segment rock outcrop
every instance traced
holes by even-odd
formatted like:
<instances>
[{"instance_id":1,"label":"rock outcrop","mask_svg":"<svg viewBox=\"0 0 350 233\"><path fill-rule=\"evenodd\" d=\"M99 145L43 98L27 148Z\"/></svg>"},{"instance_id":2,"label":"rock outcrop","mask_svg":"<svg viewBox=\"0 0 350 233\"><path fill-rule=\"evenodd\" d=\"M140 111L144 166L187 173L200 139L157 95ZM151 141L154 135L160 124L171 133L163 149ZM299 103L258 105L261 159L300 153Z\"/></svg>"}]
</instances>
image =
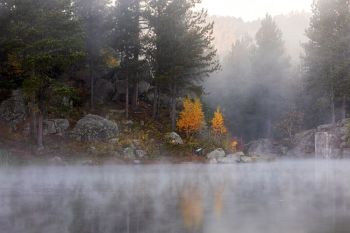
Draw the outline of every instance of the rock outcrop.
<instances>
[{"instance_id":1,"label":"rock outcrop","mask_svg":"<svg viewBox=\"0 0 350 233\"><path fill-rule=\"evenodd\" d=\"M273 157L282 156L308 158L346 158L350 157L350 119L345 119L334 124L321 125L314 129L303 131L295 135L293 143L287 147L286 147L284 142L276 143L269 139L262 139L250 143L248 147L248 153L251 157L272 159Z\"/></svg>"},{"instance_id":2,"label":"rock outcrop","mask_svg":"<svg viewBox=\"0 0 350 233\"><path fill-rule=\"evenodd\" d=\"M217 162L221 164L232 164L241 162L241 157L245 156L243 152L237 152L237 153L226 155L225 157L221 157L217 158Z\"/></svg>"},{"instance_id":3,"label":"rock outcrop","mask_svg":"<svg viewBox=\"0 0 350 233\"><path fill-rule=\"evenodd\" d=\"M0 120L4 121L9 124L11 128L16 129L18 124L22 122L26 119L27 114L26 111L26 107L25 103L24 98L21 91L19 90L15 90L10 98L4 101L0 104Z\"/></svg>"},{"instance_id":4,"label":"rock outcrop","mask_svg":"<svg viewBox=\"0 0 350 233\"><path fill-rule=\"evenodd\" d=\"M261 140L257 140L250 143L248 149L248 155L251 156L258 157L264 159L268 159L276 157L283 154L284 152L284 147L279 144L275 142L270 139L259 139Z\"/></svg>"},{"instance_id":5,"label":"rock outcrop","mask_svg":"<svg viewBox=\"0 0 350 233\"><path fill-rule=\"evenodd\" d=\"M172 132L167 134L166 135L165 137L168 143L174 145L180 145L184 144L184 143L180 135L179 136L176 132Z\"/></svg>"},{"instance_id":6,"label":"rock outcrop","mask_svg":"<svg viewBox=\"0 0 350 233\"><path fill-rule=\"evenodd\" d=\"M99 141L104 141L109 140L118 136L119 131L118 126L115 122L111 121L99 116L90 114L79 120L74 128L70 133L70 137L78 141L86 142Z\"/></svg>"},{"instance_id":7,"label":"rock outcrop","mask_svg":"<svg viewBox=\"0 0 350 233\"><path fill-rule=\"evenodd\" d=\"M60 135L62 136L70 126L69 121L66 119L47 119L49 120L44 120L43 125L43 131L44 135L54 135L52 134Z\"/></svg>"}]
</instances>

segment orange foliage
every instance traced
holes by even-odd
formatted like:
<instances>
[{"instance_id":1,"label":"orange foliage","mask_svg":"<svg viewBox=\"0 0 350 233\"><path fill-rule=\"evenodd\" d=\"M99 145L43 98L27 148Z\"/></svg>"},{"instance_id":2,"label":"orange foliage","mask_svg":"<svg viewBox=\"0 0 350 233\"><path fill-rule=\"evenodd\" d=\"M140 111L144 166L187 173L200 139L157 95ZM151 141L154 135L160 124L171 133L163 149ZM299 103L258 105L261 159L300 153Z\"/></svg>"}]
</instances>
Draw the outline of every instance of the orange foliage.
<instances>
[{"instance_id":1,"label":"orange foliage","mask_svg":"<svg viewBox=\"0 0 350 233\"><path fill-rule=\"evenodd\" d=\"M192 134L197 132L202 128L204 120L204 114L202 109L202 105L199 99L197 99L193 101L189 98L185 98L183 101L183 110L180 114L179 118L177 122L177 126L180 131L185 132L187 137Z\"/></svg>"},{"instance_id":2,"label":"orange foliage","mask_svg":"<svg viewBox=\"0 0 350 233\"><path fill-rule=\"evenodd\" d=\"M214 116L212 120L212 130L214 134L219 136L227 133L227 128L225 126L224 122L224 118L219 108L217 108L216 113L215 111Z\"/></svg>"},{"instance_id":3,"label":"orange foliage","mask_svg":"<svg viewBox=\"0 0 350 233\"><path fill-rule=\"evenodd\" d=\"M237 152L238 148L238 141L237 140L233 140L231 143L230 147L232 148L230 148L233 153Z\"/></svg>"}]
</instances>

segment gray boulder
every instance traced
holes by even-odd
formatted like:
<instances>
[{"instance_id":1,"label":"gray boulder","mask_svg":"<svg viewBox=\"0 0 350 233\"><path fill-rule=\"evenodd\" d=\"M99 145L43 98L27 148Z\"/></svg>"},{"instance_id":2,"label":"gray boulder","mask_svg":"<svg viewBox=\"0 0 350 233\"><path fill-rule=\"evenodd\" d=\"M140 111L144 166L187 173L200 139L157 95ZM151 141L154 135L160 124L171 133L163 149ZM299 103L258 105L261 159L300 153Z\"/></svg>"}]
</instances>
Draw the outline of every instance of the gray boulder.
<instances>
[{"instance_id":1,"label":"gray boulder","mask_svg":"<svg viewBox=\"0 0 350 233\"><path fill-rule=\"evenodd\" d=\"M246 156L242 156L241 158L241 162L244 163L250 163L254 162L254 159L252 157Z\"/></svg>"},{"instance_id":2,"label":"gray boulder","mask_svg":"<svg viewBox=\"0 0 350 233\"><path fill-rule=\"evenodd\" d=\"M136 153L135 151L137 158L144 158L146 156L146 152L143 150L136 150Z\"/></svg>"},{"instance_id":3,"label":"gray boulder","mask_svg":"<svg viewBox=\"0 0 350 233\"><path fill-rule=\"evenodd\" d=\"M47 119L49 120L44 120L43 125L43 131L44 135L51 135L55 134L59 135L63 135L69 127L70 125L68 120L66 119Z\"/></svg>"},{"instance_id":4,"label":"gray boulder","mask_svg":"<svg viewBox=\"0 0 350 233\"><path fill-rule=\"evenodd\" d=\"M313 157L315 152L315 137L316 131L317 130L314 129L310 130L304 131L295 135L295 142L293 147L287 154L288 156L305 157Z\"/></svg>"},{"instance_id":5,"label":"gray boulder","mask_svg":"<svg viewBox=\"0 0 350 233\"><path fill-rule=\"evenodd\" d=\"M224 158L226 155L225 151L221 148L219 148L213 151L208 154L207 155L207 159L211 160L215 159L216 160Z\"/></svg>"},{"instance_id":6,"label":"gray boulder","mask_svg":"<svg viewBox=\"0 0 350 233\"><path fill-rule=\"evenodd\" d=\"M116 137L119 134L118 125L114 122L106 119L96 115L90 114L79 120L74 128L70 134L71 138L76 139L74 140L85 142L100 141L104 141L109 140Z\"/></svg>"},{"instance_id":7,"label":"gray boulder","mask_svg":"<svg viewBox=\"0 0 350 233\"><path fill-rule=\"evenodd\" d=\"M140 81L138 85L138 90L139 94L143 94L149 92L149 91L151 87L150 83L145 81Z\"/></svg>"},{"instance_id":8,"label":"gray boulder","mask_svg":"<svg viewBox=\"0 0 350 233\"><path fill-rule=\"evenodd\" d=\"M213 158L214 159L211 159L207 162L210 164L218 164L218 163L217 159Z\"/></svg>"},{"instance_id":9,"label":"gray boulder","mask_svg":"<svg viewBox=\"0 0 350 233\"><path fill-rule=\"evenodd\" d=\"M257 140L250 143L248 149L248 154L252 156L261 157L266 157L277 156L275 157L282 155L283 153L280 146L273 143L272 140L268 139L259 139L261 140Z\"/></svg>"},{"instance_id":10,"label":"gray boulder","mask_svg":"<svg viewBox=\"0 0 350 233\"><path fill-rule=\"evenodd\" d=\"M180 145L184 144L184 143L181 137L176 132L172 132L167 134L166 135L165 137L168 143L174 145Z\"/></svg>"},{"instance_id":11,"label":"gray boulder","mask_svg":"<svg viewBox=\"0 0 350 233\"><path fill-rule=\"evenodd\" d=\"M135 159L135 150L133 149L134 148L128 147L123 150L123 154L124 158L129 159Z\"/></svg>"},{"instance_id":12,"label":"gray boulder","mask_svg":"<svg viewBox=\"0 0 350 233\"><path fill-rule=\"evenodd\" d=\"M236 152L238 153L228 155L224 157L221 157L217 158L218 163L227 164L232 164L240 162L242 156L244 156L244 153L242 152Z\"/></svg>"},{"instance_id":13,"label":"gray boulder","mask_svg":"<svg viewBox=\"0 0 350 233\"><path fill-rule=\"evenodd\" d=\"M17 125L25 120L27 115L26 114L26 107L25 103L24 98L21 91L17 90L12 92L12 96L8 99L4 101L0 104L0 120L5 121L5 122L10 124L10 126L14 129L16 129Z\"/></svg>"}]
</instances>

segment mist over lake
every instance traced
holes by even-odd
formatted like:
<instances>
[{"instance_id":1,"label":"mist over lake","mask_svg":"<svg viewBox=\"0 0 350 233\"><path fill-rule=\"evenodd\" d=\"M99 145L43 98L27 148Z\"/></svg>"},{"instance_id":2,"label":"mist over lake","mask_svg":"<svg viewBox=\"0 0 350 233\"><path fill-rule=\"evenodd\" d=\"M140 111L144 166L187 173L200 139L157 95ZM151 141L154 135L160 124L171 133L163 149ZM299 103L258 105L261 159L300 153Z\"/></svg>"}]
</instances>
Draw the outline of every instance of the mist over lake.
<instances>
[{"instance_id":1,"label":"mist over lake","mask_svg":"<svg viewBox=\"0 0 350 233\"><path fill-rule=\"evenodd\" d=\"M336 233L349 232L350 222L350 179L349 161L283 161L270 163L227 165L165 165L86 167L67 166L63 167L0 167L0 232L13 233L66 233L94 233L125 232L135 233L178 232L210 232L227 233L231 232L250 233L258 232L263 233L283 232L288 233Z\"/></svg>"}]
</instances>

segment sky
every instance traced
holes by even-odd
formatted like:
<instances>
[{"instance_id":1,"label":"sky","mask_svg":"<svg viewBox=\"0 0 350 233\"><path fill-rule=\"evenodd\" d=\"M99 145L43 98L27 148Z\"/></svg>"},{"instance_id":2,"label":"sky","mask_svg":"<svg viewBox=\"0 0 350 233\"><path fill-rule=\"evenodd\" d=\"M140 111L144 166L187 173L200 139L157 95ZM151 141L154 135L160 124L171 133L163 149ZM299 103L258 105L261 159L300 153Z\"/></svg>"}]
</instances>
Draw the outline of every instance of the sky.
<instances>
[{"instance_id":1,"label":"sky","mask_svg":"<svg viewBox=\"0 0 350 233\"><path fill-rule=\"evenodd\" d=\"M218 15L239 17L247 21L255 20L255 19L263 17L267 13L273 16L281 14L286 14L293 11L311 11L311 5L314 0L203 0L202 7L208 9L210 15Z\"/></svg>"}]
</instances>

